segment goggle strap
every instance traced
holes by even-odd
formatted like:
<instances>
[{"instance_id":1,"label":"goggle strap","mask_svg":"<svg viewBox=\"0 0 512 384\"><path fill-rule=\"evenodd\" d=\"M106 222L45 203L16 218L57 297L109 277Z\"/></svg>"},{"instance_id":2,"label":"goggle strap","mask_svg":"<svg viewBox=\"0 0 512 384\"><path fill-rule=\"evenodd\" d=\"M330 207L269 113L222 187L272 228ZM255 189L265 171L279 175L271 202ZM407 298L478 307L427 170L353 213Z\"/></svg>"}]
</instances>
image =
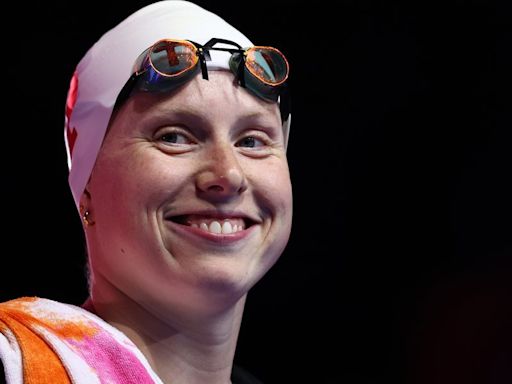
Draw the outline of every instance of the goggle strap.
<instances>
[{"instance_id":1,"label":"goggle strap","mask_svg":"<svg viewBox=\"0 0 512 384\"><path fill-rule=\"evenodd\" d=\"M202 73L203 79L207 80L209 79L208 75L208 72L206 62L206 55L208 55L208 59L211 60L209 53L201 49L199 52L199 59Z\"/></svg>"},{"instance_id":2,"label":"goggle strap","mask_svg":"<svg viewBox=\"0 0 512 384\"><path fill-rule=\"evenodd\" d=\"M204 46L204 47L211 48L213 48L214 45L218 43L228 44L229 45L233 45L237 47L239 51L240 50L243 48L240 45L235 42L229 40L218 38L211 38Z\"/></svg>"},{"instance_id":3,"label":"goggle strap","mask_svg":"<svg viewBox=\"0 0 512 384\"><path fill-rule=\"evenodd\" d=\"M278 100L281 117L282 121L286 121L289 117L291 112L291 101L290 92L287 85L283 85L279 93Z\"/></svg>"},{"instance_id":4,"label":"goggle strap","mask_svg":"<svg viewBox=\"0 0 512 384\"><path fill-rule=\"evenodd\" d=\"M243 66L242 63L239 63L237 71L237 77L240 85L245 88L246 87L245 82L245 57L246 56L242 55Z\"/></svg>"},{"instance_id":5,"label":"goggle strap","mask_svg":"<svg viewBox=\"0 0 512 384\"><path fill-rule=\"evenodd\" d=\"M211 61L211 56L209 50L205 49L204 48L201 52L203 56L205 61Z\"/></svg>"}]
</instances>

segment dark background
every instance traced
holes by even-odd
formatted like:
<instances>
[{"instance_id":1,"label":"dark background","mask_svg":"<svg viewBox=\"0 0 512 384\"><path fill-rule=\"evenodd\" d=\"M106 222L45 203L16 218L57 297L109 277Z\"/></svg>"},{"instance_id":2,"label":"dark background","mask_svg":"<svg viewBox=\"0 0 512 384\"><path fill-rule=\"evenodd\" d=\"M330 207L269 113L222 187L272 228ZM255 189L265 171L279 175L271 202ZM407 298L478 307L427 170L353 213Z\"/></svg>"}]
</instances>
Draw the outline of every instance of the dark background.
<instances>
[{"instance_id":1,"label":"dark background","mask_svg":"<svg viewBox=\"0 0 512 384\"><path fill-rule=\"evenodd\" d=\"M293 99L293 121L288 154L295 194L294 228L289 246L276 266L250 293L235 360L268 384L279 383L497 383L512 382L510 353L512 252L511 165L511 91L507 79L512 68L510 30L512 15L503 3L487 1L404 2L338 1L336 7L327 2L310 2L308 6L290 1L252 2L197 1L246 33L256 44L277 46L290 58ZM67 184L67 171L63 138L64 105L68 83L77 62L101 34L149 1L124 1L122 5L91 1L16 7L3 17L13 17L14 27L3 26L3 106L2 257L0 281L0 301L31 294L80 305L87 295L83 267L85 255L81 227Z\"/></svg>"}]
</instances>

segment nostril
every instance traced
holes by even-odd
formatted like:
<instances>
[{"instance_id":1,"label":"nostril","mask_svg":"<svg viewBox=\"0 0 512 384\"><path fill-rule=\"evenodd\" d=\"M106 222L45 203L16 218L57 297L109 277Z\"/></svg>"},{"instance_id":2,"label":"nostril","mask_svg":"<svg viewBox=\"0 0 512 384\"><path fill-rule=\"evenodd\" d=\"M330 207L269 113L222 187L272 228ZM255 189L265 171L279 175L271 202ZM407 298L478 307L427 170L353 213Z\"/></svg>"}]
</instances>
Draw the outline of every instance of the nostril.
<instances>
[{"instance_id":1,"label":"nostril","mask_svg":"<svg viewBox=\"0 0 512 384\"><path fill-rule=\"evenodd\" d=\"M215 192L221 192L225 189L222 186L218 185L213 185L206 188L210 191Z\"/></svg>"},{"instance_id":2,"label":"nostril","mask_svg":"<svg viewBox=\"0 0 512 384\"><path fill-rule=\"evenodd\" d=\"M244 179L243 182L242 182L238 191L238 193L241 193L247 190L247 184Z\"/></svg>"},{"instance_id":3,"label":"nostril","mask_svg":"<svg viewBox=\"0 0 512 384\"><path fill-rule=\"evenodd\" d=\"M242 192L246 189L246 181L242 172L236 172L232 170L222 173L211 170L203 171L197 176L196 185L202 192L209 193L213 195L224 196L238 194Z\"/></svg>"}]
</instances>

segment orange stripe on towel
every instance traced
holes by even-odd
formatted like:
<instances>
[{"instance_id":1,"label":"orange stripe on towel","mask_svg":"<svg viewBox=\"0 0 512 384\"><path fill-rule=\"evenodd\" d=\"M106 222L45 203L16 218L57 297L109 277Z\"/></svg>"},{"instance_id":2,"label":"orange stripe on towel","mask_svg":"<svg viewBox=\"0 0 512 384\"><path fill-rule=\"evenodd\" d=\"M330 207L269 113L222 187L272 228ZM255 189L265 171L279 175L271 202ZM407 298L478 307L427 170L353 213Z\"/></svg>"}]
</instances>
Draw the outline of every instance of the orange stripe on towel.
<instances>
[{"instance_id":1,"label":"orange stripe on towel","mask_svg":"<svg viewBox=\"0 0 512 384\"><path fill-rule=\"evenodd\" d=\"M67 384L71 383L67 373L59 358L49 345L27 326L24 324L30 324L34 322L32 316L18 312L11 314L9 308L4 308L0 305L0 322L2 329L6 325L16 337L21 350L23 361L23 368L24 384L31 384L49 383L60 384Z\"/></svg>"}]
</instances>

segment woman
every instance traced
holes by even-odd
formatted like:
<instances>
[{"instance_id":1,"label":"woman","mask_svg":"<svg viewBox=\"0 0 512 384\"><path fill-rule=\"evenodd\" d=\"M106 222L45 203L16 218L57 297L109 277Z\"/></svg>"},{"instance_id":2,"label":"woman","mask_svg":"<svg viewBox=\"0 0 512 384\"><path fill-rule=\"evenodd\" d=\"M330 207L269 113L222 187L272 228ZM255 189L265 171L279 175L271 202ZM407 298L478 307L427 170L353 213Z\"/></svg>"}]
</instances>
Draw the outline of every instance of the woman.
<instances>
[{"instance_id":1,"label":"woman","mask_svg":"<svg viewBox=\"0 0 512 384\"><path fill-rule=\"evenodd\" d=\"M273 266L287 243L291 227L292 193L285 151L290 119L283 93L289 66L279 50L267 46L243 50L254 45L241 33L214 14L186 1L162 1L139 10L103 36L82 59L72 79L66 107L66 140L70 170L70 186L84 225L89 258L90 298L82 308L38 298L24 298L0 304L0 354L8 383L37 382L68 383L213 383L252 382L233 371L233 358L247 291Z\"/></svg>"}]
</instances>

